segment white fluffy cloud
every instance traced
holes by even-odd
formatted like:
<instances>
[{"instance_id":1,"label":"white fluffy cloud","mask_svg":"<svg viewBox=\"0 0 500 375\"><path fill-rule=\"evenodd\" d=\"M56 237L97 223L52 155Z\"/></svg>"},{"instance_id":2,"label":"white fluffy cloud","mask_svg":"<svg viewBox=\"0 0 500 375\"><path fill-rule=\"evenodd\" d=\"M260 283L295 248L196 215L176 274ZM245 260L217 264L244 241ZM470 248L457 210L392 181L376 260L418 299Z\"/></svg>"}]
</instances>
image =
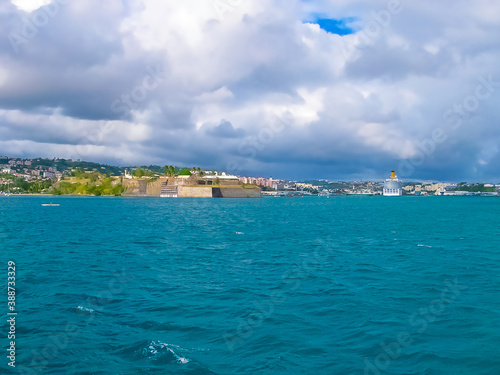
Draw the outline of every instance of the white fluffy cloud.
<instances>
[{"instance_id":1,"label":"white fluffy cloud","mask_svg":"<svg viewBox=\"0 0 500 375\"><path fill-rule=\"evenodd\" d=\"M399 2L330 0L318 1L281 0L143 1L78 2L34 0L1 5L0 12L0 144L5 153L15 155L72 157L120 164L145 163L196 165L274 177L311 178L383 177L388 169L404 168L408 178L461 179L500 179L496 104L500 97L499 43L500 5L489 0L421 3L403 0ZM317 17L348 21L354 32L343 36L326 31L314 22Z\"/></svg>"},{"instance_id":2,"label":"white fluffy cloud","mask_svg":"<svg viewBox=\"0 0 500 375\"><path fill-rule=\"evenodd\" d=\"M28 12L32 12L38 9L43 6L51 3L51 0L11 0L11 3L15 5L18 9Z\"/></svg>"}]
</instances>

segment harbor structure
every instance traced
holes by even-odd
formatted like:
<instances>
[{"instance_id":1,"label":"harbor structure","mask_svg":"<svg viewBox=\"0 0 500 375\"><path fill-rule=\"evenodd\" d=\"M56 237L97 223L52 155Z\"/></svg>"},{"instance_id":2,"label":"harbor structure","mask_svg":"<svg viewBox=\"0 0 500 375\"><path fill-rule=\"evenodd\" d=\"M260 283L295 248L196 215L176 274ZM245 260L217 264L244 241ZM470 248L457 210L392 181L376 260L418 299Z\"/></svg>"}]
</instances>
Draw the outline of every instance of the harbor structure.
<instances>
[{"instance_id":1,"label":"harbor structure","mask_svg":"<svg viewBox=\"0 0 500 375\"><path fill-rule=\"evenodd\" d=\"M401 182L397 177L395 173L395 171L391 171L391 176L390 178L385 180L385 181L383 189L383 195L386 196L401 196L402 194L402 187Z\"/></svg>"},{"instance_id":2,"label":"harbor structure","mask_svg":"<svg viewBox=\"0 0 500 375\"><path fill-rule=\"evenodd\" d=\"M124 191L123 196L146 196L168 198L196 197L209 198L262 198L261 189L256 185L243 184L237 177L224 174L207 175L201 176L192 174L191 176L185 175L174 177L166 177L162 176L153 181L146 179L140 179L136 178L128 179L124 178L123 183Z\"/></svg>"}]
</instances>

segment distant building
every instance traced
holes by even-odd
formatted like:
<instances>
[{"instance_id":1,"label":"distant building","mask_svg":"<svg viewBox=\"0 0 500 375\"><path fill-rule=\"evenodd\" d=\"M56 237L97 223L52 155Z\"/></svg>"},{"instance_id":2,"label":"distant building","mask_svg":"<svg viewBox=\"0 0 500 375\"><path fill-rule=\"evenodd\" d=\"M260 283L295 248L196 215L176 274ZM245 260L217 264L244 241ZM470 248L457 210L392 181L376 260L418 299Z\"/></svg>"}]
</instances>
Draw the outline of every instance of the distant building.
<instances>
[{"instance_id":1,"label":"distant building","mask_svg":"<svg viewBox=\"0 0 500 375\"><path fill-rule=\"evenodd\" d=\"M127 169L125 169L124 178L127 179L133 179L133 176L132 175L128 173Z\"/></svg>"},{"instance_id":2,"label":"distant building","mask_svg":"<svg viewBox=\"0 0 500 375\"><path fill-rule=\"evenodd\" d=\"M272 188L276 189L276 185L280 182L279 180L275 180L271 178L267 179L266 178L246 177L239 177L239 181L243 183L244 184L252 184L270 188Z\"/></svg>"},{"instance_id":3,"label":"distant building","mask_svg":"<svg viewBox=\"0 0 500 375\"><path fill-rule=\"evenodd\" d=\"M383 195L386 196L401 196L402 194L402 190L401 183L397 177L394 171L391 171L391 176L390 178L385 180L383 191Z\"/></svg>"},{"instance_id":4,"label":"distant building","mask_svg":"<svg viewBox=\"0 0 500 375\"><path fill-rule=\"evenodd\" d=\"M442 191L447 189L455 187L457 185L451 185L448 183L433 183L431 184L426 185L422 188L427 191L430 192Z\"/></svg>"}]
</instances>

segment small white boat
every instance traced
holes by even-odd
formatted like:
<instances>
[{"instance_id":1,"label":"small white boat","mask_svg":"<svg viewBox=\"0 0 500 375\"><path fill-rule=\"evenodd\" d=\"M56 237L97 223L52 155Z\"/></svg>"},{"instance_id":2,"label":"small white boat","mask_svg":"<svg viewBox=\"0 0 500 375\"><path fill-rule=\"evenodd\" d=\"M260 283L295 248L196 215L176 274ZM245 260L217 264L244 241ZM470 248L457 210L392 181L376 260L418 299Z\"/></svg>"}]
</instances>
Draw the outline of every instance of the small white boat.
<instances>
[{"instance_id":1,"label":"small white boat","mask_svg":"<svg viewBox=\"0 0 500 375\"><path fill-rule=\"evenodd\" d=\"M60 204L55 204L52 203L48 204L42 204L42 206L60 206Z\"/></svg>"}]
</instances>

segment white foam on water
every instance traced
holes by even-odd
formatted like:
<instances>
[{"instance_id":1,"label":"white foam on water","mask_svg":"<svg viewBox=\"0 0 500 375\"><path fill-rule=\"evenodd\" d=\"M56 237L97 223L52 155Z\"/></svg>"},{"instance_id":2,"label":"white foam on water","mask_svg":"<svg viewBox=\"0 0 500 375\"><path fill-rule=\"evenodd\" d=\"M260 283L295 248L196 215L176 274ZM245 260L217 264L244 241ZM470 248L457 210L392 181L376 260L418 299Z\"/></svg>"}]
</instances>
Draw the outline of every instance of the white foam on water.
<instances>
[{"instance_id":1,"label":"white foam on water","mask_svg":"<svg viewBox=\"0 0 500 375\"><path fill-rule=\"evenodd\" d=\"M182 357L181 356L178 360L179 363L184 364L186 364L190 361L187 359Z\"/></svg>"},{"instance_id":2,"label":"white foam on water","mask_svg":"<svg viewBox=\"0 0 500 375\"><path fill-rule=\"evenodd\" d=\"M81 306L78 306L77 309L84 312L92 313L96 310L93 310L93 309Z\"/></svg>"},{"instance_id":3,"label":"white foam on water","mask_svg":"<svg viewBox=\"0 0 500 375\"><path fill-rule=\"evenodd\" d=\"M186 364L191 361L190 360L184 357L179 356L177 353L170 348L167 349L175 356L175 357L178 363L182 364Z\"/></svg>"},{"instance_id":4,"label":"white foam on water","mask_svg":"<svg viewBox=\"0 0 500 375\"><path fill-rule=\"evenodd\" d=\"M165 349L171 353L175 358L177 363L182 364L186 364L190 362L190 359L183 357L179 356L172 348L172 347L181 349L180 348L180 347L175 345L171 345L167 343L164 343L160 341L154 342L156 341L152 341L148 347L147 350L148 355L155 357L158 353L158 349Z\"/></svg>"}]
</instances>

